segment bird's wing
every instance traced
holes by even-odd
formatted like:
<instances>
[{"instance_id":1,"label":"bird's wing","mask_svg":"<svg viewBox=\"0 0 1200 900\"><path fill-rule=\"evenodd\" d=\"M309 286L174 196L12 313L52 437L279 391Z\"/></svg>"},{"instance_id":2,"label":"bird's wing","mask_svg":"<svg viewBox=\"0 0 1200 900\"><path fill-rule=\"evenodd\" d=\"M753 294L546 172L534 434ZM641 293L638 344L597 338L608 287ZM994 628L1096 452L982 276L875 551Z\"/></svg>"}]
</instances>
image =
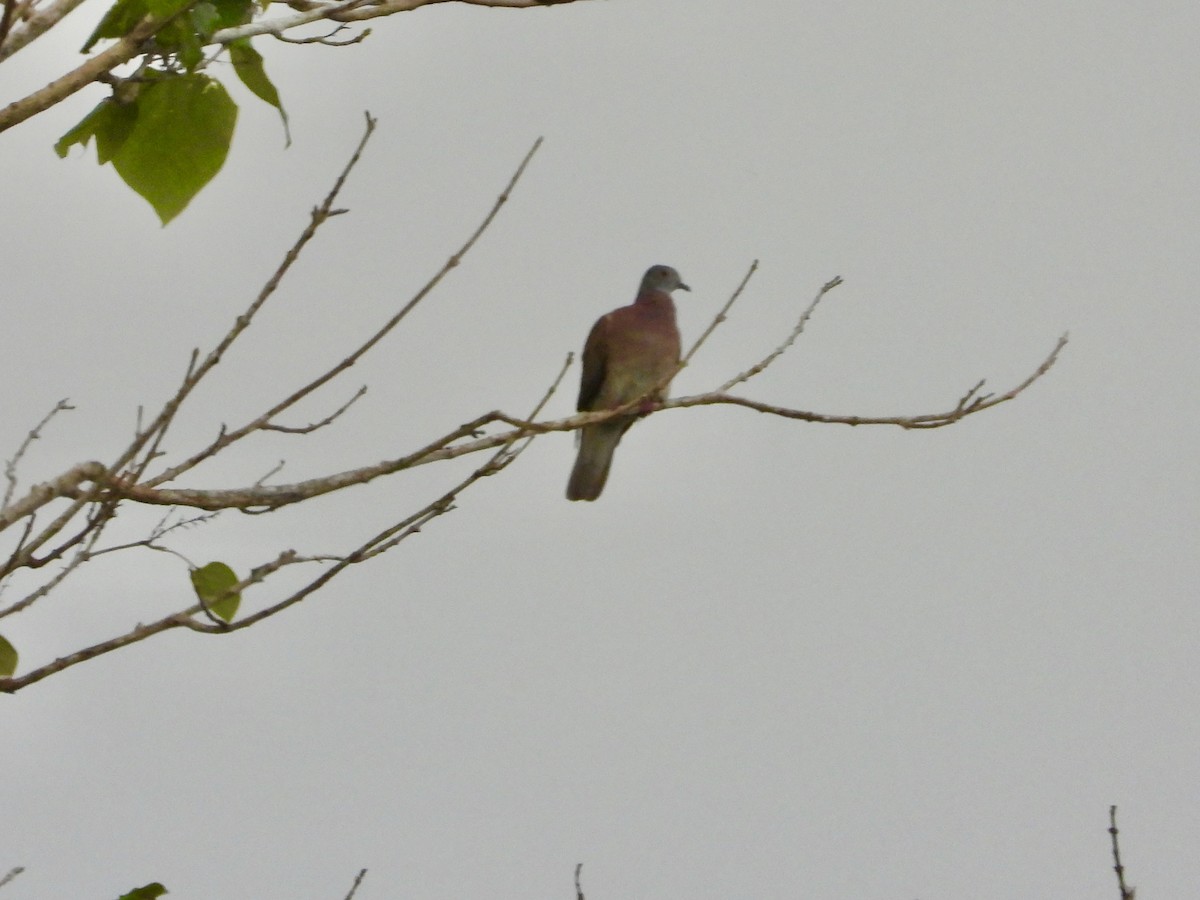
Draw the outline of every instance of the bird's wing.
<instances>
[{"instance_id":1,"label":"bird's wing","mask_svg":"<svg viewBox=\"0 0 1200 900\"><path fill-rule=\"evenodd\" d=\"M577 406L578 411L591 411L604 383L607 368L608 346L610 334L610 315L605 315L598 320L590 331L583 350L581 383Z\"/></svg>"}]
</instances>

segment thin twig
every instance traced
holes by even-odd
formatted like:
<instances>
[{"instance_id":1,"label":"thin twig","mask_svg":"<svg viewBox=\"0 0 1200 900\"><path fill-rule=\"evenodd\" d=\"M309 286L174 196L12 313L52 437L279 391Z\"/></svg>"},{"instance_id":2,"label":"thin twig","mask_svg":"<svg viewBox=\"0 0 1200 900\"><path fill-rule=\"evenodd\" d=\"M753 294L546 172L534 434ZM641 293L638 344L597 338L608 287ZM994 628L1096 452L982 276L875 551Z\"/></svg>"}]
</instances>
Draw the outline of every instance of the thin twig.
<instances>
[{"instance_id":1,"label":"thin twig","mask_svg":"<svg viewBox=\"0 0 1200 900\"><path fill-rule=\"evenodd\" d=\"M9 870L7 874L0 879L0 887L7 885L9 883L24 871L24 867L20 866L16 866Z\"/></svg>"},{"instance_id":2,"label":"thin twig","mask_svg":"<svg viewBox=\"0 0 1200 900\"><path fill-rule=\"evenodd\" d=\"M60 412L74 410L66 397L57 403L27 434L12 457L5 463L5 477L7 484L3 499L0 503L0 509L5 508L10 504L17 485L17 470L19 465L32 443L40 438L42 429Z\"/></svg>"},{"instance_id":3,"label":"thin twig","mask_svg":"<svg viewBox=\"0 0 1200 900\"><path fill-rule=\"evenodd\" d=\"M743 383L763 371L777 358L789 348L803 331L809 319L826 293L842 283L842 278L838 276L825 283L802 314L794 327L782 344L777 347L758 363L729 380L718 388L718 393L725 393L738 384Z\"/></svg>"},{"instance_id":4,"label":"thin twig","mask_svg":"<svg viewBox=\"0 0 1200 900\"><path fill-rule=\"evenodd\" d=\"M111 490L122 497L145 504L183 506L209 510L235 508L244 510L279 508L414 467L449 460L499 447L527 434L574 431L586 425L607 421L629 413L630 404L615 409L584 413L561 419L536 422L493 411L480 416L409 455L369 466L291 484L216 490L153 488L143 485L112 484ZM855 426L882 425L911 429L930 429L944 427L1015 398L1049 370L1068 341L1065 334L1033 374L1011 390L942 412L902 416L867 416L820 413L778 406L728 394L708 393L666 400L653 412L697 406L728 404L795 420ZM515 430L455 443L493 422L504 422Z\"/></svg>"},{"instance_id":5,"label":"thin twig","mask_svg":"<svg viewBox=\"0 0 1200 900\"><path fill-rule=\"evenodd\" d=\"M487 229L509 197L543 140L540 136L534 143L481 223L466 241L422 288L394 315L347 357L278 403L254 420L239 428L223 433L208 446L182 462L149 479L145 484L151 487L171 481L234 442L249 434L262 429L275 417L355 364L390 332L436 287L449 271L457 266Z\"/></svg>"},{"instance_id":6,"label":"thin twig","mask_svg":"<svg viewBox=\"0 0 1200 900\"><path fill-rule=\"evenodd\" d=\"M528 429L517 428L507 434L499 449L486 463L469 474L447 492L418 511L374 535L349 554L339 557L300 557L292 550L281 553L275 560L254 569L249 576L204 604L199 604L146 625L140 625L123 635L99 643L49 663L18 678L0 679L0 691L14 692L58 672L148 638L163 631L181 627L206 634L224 634L250 627L298 603L321 588L347 568L386 552L421 530L424 525L454 509L454 502L463 491L475 483L504 469L516 459L528 444L512 450L515 442L528 435ZM284 566L317 560L334 562L332 566L306 585L285 598L245 618L229 623L222 621L210 624L196 620L194 616L233 594L242 592ZM564 365L531 414L537 415L556 390L568 368Z\"/></svg>"},{"instance_id":7,"label":"thin twig","mask_svg":"<svg viewBox=\"0 0 1200 900\"><path fill-rule=\"evenodd\" d=\"M367 388L364 384L349 400L331 414L316 422L305 426L286 426L269 423L263 425L261 430L301 435L311 433L330 424L347 411L350 407L367 393Z\"/></svg>"},{"instance_id":8,"label":"thin twig","mask_svg":"<svg viewBox=\"0 0 1200 900\"><path fill-rule=\"evenodd\" d=\"M344 900L353 900L354 895L365 876L368 870L364 868L358 873L350 890Z\"/></svg>"},{"instance_id":9,"label":"thin twig","mask_svg":"<svg viewBox=\"0 0 1200 900\"><path fill-rule=\"evenodd\" d=\"M366 39L372 33L370 28L366 28L355 36L335 41L334 36L350 27L342 24L326 35L314 36L302 38L294 38L288 37L281 33L273 33L273 37L282 42L292 44L318 44L335 47L341 47L359 43Z\"/></svg>"},{"instance_id":10,"label":"thin twig","mask_svg":"<svg viewBox=\"0 0 1200 900\"><path fill-rule=\"evenodd\" d=\"M240 315L223 338L198 365L189 365L189 371L177 393L168 400L150 425L133 442L110 467L112 472L117 473L134 458L150 438L169 423L190 393L211 370L220 363L225 353L250 325L256 314L274 293L285 276L322 224L333 215L335 201L376 127L378 121L367 112L364 131L357 146L323 202L312 211L309 223L277 269L245 312Z\"/></svg>"},{"instance_id":11,"label":"thin twig","mask_svg":"<svg viewBox=\"0 0 1200 900\"><path fill-rule=\"evenodd\" d=\"M585 900L584 894L581 885L581 873L583 865L582 863L577 863L575 870L575 878L576 900Z\"/></svg>"},{"instance_id":12,"label":"thin twig","mask_svg":"<svg viewBox=\"0 0 1200 900\"><path fill-rule=\"evenodd\" d=\"M679 368L685 367L715 329L727 319L728 312L743 292L749 281L756 271L760 262L756 259L751 264L747 272L724 305L712 319L707 327L681 360Z\"/></svg>"},{"instance_id":13,"label":"thin twig","mask_svg":"<svg viewBox=\"0 0 1200 900\"><path fill-rule=\"evenodd\" d=\"M1111 836L1113 858L1120 894L1120 900L1135 900L1136 888L1127 886L1125 881L1124 870L1121 860L1118 839L1118 829L1116 823L1116 817L1117 807L1113 804L1110 808L1110 826L1108 830Z\"/></svg>"}]
</instances>

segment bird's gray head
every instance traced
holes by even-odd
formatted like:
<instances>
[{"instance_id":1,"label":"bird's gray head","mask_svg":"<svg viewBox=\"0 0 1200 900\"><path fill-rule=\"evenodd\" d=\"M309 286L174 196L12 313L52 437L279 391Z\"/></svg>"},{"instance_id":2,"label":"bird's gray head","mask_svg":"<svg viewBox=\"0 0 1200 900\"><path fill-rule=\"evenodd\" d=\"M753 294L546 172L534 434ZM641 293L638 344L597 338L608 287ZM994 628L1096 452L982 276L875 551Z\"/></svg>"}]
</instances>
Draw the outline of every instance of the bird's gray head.
<instances>
[{"instance_id":1,"label":"bird's gray head","mask_svg":"<svg viewBox=\"0 0 1200 900\"><path fill-rule=\"evenodd\" d=\"M655 265L648 269L643 278L639 293L651 291L661 291L669 294L673 290L679 289L690 291L690 287L682 281L678 272L673 267L662 265Z\"/></svg>"}]
</instances>

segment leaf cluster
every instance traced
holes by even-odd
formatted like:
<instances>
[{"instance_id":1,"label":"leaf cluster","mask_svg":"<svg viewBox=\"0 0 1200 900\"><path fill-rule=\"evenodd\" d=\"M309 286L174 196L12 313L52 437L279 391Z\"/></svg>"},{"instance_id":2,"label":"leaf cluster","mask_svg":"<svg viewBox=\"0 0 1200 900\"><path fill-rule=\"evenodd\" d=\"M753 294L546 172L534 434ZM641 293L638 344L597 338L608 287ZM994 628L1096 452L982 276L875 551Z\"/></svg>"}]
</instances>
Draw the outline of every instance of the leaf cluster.
<instances>
[{"instance_id":1,"label":"leaf cluster","mask_svg":"<svg viewBox=\"0 0 1200 900\"><path fill-rule=\"evenodd\" d=\"M76 144L85 146L95 138L98 164L110 163L123 180L152 206L164 225L178 215L223 166L233 137L239 108L219 81L201 71L208 63L202 49L218 30L249 22L256 8L254 0L117 0L84 44L84 53L102 39L120 38L149 16L164 22L138 71L126 78L112 79L113 93L59 139L54 148L61 158ZM256 96L280 111L286 132L287 120L277 89L266 74L262 56L245 37L220 46L217 56L227 48L235 73Z\"/></svg>"}]
</instances>

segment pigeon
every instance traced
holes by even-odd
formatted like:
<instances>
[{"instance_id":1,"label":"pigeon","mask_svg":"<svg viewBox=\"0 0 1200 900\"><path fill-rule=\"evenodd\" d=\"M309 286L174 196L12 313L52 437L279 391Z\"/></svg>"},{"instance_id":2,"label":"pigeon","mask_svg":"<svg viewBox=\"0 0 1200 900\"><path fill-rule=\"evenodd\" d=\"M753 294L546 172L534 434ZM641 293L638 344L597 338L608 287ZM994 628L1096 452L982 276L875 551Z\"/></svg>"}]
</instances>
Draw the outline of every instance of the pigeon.
<instances>
[{"instance_id":1,"label":"pigeon","mask_svg":"<svg viewBox=\"0 0 1200 900\"><path fill-rule=\"evenodd\" d=\"M613 409L645 397L645 408L604 422L583 427L576 460L565 492L568 500L596 500L604 488L616 446L640 413L647 412L666 397L668 385L680 361L681 344L671 292L678 289L691 291L674 268L657 264L646 271L634 302L602 316L591 329L583 350L581 383L577 406L579 412Z\"/></svg>"}]
</instances>

